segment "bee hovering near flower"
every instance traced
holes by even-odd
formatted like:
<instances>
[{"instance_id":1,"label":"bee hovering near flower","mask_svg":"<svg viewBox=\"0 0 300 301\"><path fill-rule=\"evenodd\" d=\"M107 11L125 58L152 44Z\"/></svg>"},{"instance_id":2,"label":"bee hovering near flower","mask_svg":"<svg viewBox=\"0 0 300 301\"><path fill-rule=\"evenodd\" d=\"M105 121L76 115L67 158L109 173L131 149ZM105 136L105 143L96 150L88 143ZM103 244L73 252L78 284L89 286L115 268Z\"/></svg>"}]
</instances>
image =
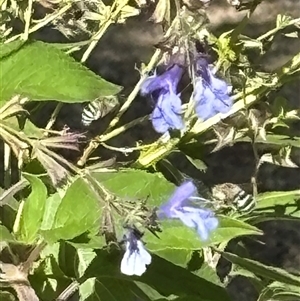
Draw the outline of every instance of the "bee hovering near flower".
<instances>
[{"instance_id":1,"label":"bee hovering near flower","mask_svg":"<svg viewBox=\"0 0 300 301\"><path fill-rule=\"evenodd\" d=\"M239 213L248 213L252 212L255 208L256 204L256 200L252 195L248 193L239 185L231 183L224 183L213 186L211 190L212 194L212 198L216 201L216 203L220 204L219 207L224 207L231 208Z\"/></svg>"},{"instance_id":2,"label":"bee hovering near flower","mask_svg":"<svg viewBox=\"0 0 300 301\"><path fill-rule=\"evenodd\" d=\"M140 241L142 234L136 229L129 229L127 235L125 236L126 246L126 250L122 259L120 269L123 274L131 276L134 275L141 276L146 270L146 266L150 264L152 259L151 256L145 248L141 240Z\"/></svg>"},{"instance_id":3,"label":"bee hovering near flower","mask_svg":"<svg viewBox=\"0 0 300 301\"><path fill-rule=\"evenodd\" d=\"M192 206L191 201L192 198L195 197L197 190L196 186L190 181L188 181L177 187L175 191L167 203L161 206L160 209L159 217L163 217L179 219L187 226L191 228L195 228L202 240L208 240L210 233L218 227L218 220L215 216L213 211L209 209L199 208ZM197 198L201 200L200 196ZM205 198L203 201L207 201Z\"/></svg>"}]
</instances>

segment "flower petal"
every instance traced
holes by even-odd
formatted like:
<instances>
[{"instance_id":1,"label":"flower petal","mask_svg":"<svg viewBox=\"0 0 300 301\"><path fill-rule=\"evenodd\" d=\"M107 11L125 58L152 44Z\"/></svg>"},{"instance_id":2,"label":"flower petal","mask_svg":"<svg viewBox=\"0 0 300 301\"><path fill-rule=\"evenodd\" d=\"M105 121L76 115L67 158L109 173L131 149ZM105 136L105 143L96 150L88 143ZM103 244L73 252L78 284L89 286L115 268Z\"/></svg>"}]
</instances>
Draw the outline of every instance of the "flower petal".
<instances>
[{"instance_id":1,"label":"flower petal","mask_svg":"<svg viewBox=\"0 0 300 301\"><path fill-rule=\"evenodd\" d=\"M218 225L218 220L214 215L214 214L211 210L207 209L196 208L187 206L185 206L180 209L176 210L174 210L174 214L176 214L179 219L187 226L191 228L195 228L198 233L200 237L203 241L207 240L211 231L216 229Z\"/></svg>"},{"instance_id":2,"label":"flower petal","mask_svg":"<svg viewBox=\"0 0 300 301\"><path fill-rule=\"evenodd\" d=\"M170 218L175 217L176 219L176 213L174 213L174 209L178 208L176 207L181 207L185 202L187 200L196 193L197 189L195 185L194 185L192 181L186 181L178 187L177 187L175 191L166 204L165 204L160 207L161 211L161 215L165 215L165 216Z\"/></svg>"},{"instance_id":3,"label":"flower petal","mask_svg":"<svg viewBox=\"0 0 300 301\"><path fill-rule=\"evenodd\" d=\"M160 95L155 108L151 116L152 123L155 130L160 133L165 133L169 129L174 129L181 130L184 126L180 113L181 113L181 101L179 97L171 91Z\"/></svg>"},{"instance_id":4,"label":"flower petal","mask_svg":"<svg viewBox=\"0 0 300 301\"><path fill-rule=\"evenodd\" d=\"M142 260L145 263L143 264L149 265L151 263L152 259L151 255L149 253L145 248L143 244L140 240L138 240L137 245L137 246L139 250L140 256Z\"/></svg>"},{"instance_id":5,"label":"flower petal","mask_svg":"<svg viewBox=\"0 0 300 301\"><path fill-rule=\"evenodd\" d=\"M217 78L209 68L207 62L204 58L200 58L197 62L197 73L199 76L196 80L194 87L195 110L198 117L204 120L210 118L219 113L226 113L230 110L233 103L232 99L228 93L228 85L224 80Z\"/></svg>"},{"instance_id":6,"label":"flower petal","mask_svg":"<svg viewBox=\"0 0 300 301\"><path fill-rule=\"evenodd\" d=\"M126 252L125 252L121 262L121 266L120 269L123 274L131 276L134 275L141 276L146 270L146 265L149 265L151 262L151 256L144 247L141 241L137 239L137 245L135 250L132 250L132 249L129 242L126 243Z\"/></svg>"},{"instance_id":7,"label":"flower petal","mask_svg":"<svg viewBox=\"0 0 300 301\"><path fill-rule=\"evenodd\" d=\"M149 76L143 83L140 90L141 94L144 95L152 93L156 90L160 89L164 89L166 92L169 88L169 85L171 85L173 90L176 91L176 88L181 77L183 72L183 69L179 66L175 64L173 66L160 75L157 75Z\"/></svg>"}]
</instances>

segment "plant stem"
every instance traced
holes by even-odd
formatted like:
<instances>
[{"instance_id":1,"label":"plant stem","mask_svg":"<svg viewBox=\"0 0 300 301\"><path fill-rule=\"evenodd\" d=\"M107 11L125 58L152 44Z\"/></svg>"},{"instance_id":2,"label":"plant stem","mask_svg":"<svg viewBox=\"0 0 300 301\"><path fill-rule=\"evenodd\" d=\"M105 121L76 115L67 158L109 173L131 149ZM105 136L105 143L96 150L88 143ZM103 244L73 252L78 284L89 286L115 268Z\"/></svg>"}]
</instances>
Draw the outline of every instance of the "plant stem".
<instances>
[{"instance_id":1,"label":"plant stem","mask_svg":"<svg viewBox=\"0 0 300 301\"><path fill-rule=\"evenodd\" d=\"M63 106L63 103L61 102L59 102L56 106L47 124L45 128L46 132L45 131L45 136L48 136L49 132L48 134L47 130L50 130L54 124L58 115L60 111Z\"/></svg>"},{"instance_id":2,"label":"plant stem","mask_svg":"<svg viewBox=\"0 0 300 301\"><path fill-rule=\"evenodd\" d=\"M23 40L28 40L29 33L29 29L31 21L32 8L33 4L33 0L28 0L28 5L27 9L25 13L25 25L24 34L22 36Z\"/></svg>"},{"instance_id":3,"label":"plant stem","mask_svg":"<svg viewBox=\"0 0 300 301\"><path fill-rule=\"evenodd\" d=\"M108 133L108 131L116 125L119 121L121 117L127 110L138 94L142 84L147 77L149 72L154 68L160 59L162 55L162 51L159 49L157 49L151 58L148 64L141 72L141 77L140 79L130 94L125 102L120 109L118 113L110 123L106 131L100 137L96 137L90 142L88 146L85 150L84 153L77 163L78 166L83 166L86 162L90 154L98 147L100 143L108 140L117 135L136 124L136 120L129 123ZM177 21L177 17L176 17L167 31L165 35L166 39L170 35ZM149 116L141 117L141 121L142 121Z\"/></svg>"},{"instance_id":4,"label":"plant stem","mask_svg":"<svg viewBox=\"0 0 300 301\"><path fill-rule=\"evenodd\" d=\"M29 29L28 30L28 34L30 34L45 26L57 18L62 15L72 7L72 3L68 3L57 12L52 14L48 16L38 23ZM6 40L5 43L9 43L19 38L23 34L18 34Z\"/></svg>"},{"instance_id":5,"label":"plant stem","mask_svg":"<svg viewBox=\"0 0 300 301\"><path fill-rule=\"evenodd\" d=\"M81 62L83 63L87 60L90 55L92 51L96 46L99 41L103 35L107 30L109 26L115 22L114 20L118 17L119 14L122 10L127 4L129 0L125 0L117 6L116 5L116 0L114 3L111 7L111 12L109 16L101 25L98 32L94 35L90 44L84 53L82 57Z\"/></svg>"}]
</instances>

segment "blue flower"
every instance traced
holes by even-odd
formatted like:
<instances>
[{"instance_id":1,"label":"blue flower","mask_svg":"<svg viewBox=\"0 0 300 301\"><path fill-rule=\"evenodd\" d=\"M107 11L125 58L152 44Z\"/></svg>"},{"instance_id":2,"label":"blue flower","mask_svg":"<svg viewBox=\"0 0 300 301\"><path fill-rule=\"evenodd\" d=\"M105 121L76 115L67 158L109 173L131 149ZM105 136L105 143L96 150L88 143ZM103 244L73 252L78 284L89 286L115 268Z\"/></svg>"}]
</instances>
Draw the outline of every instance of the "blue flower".
<instances>
[{"instance_id":1,"label":"blue flower","mask_svg":"<svg viewBox=\"0 0 300 301\"><path fill-rule=\"evenodd\" d=\"M212 117L218 113L227 113L231 108L233 103L231 98L228 92L229 88L226 82L216 77L213 73L209 68L208 63L206 59L202 57L197 60L196 68L198 76L195 81L194 86L194 92L193 97L195 101L195 111L199 118L206 120Z\"/></svg>"},{"instance_id":2,"label":"blue flower","mask_svg":"<svg viewBox=\"0 0 300 301\"><path fill-rule=\"evenodd\" d=\"M122 259L120 269L122 273L130 276L133 275L141 276L146 270L146 265L149 265L151 262L151 256L144 247L144 246L140 239L136 235L133 230L129 230L126 240L126 250Z\"/></svg>"},{"instance_id":3,"label":"blue flower","mask_svg":"<svg viewBox=\"0 0 300 301\"><path fill-rule=\"evenodd\" d=\"M151 116L152 123L155 130L159 133L164 133L171 129L175 129L180 130L184 128L183 120L181 116L182 112L181 105L181 100L177 93L177 86L184 70L179 66L175 64L170 68L160 75L155 74L147 78L142 85L141 90L141 95L151 94L156 102L156 104Z\"/></svg>"},{"instance_id":4,"label":"blue flower","mask_svg":"<svg viewBox=\"0 0 300 301\"><path fill-rule=\"evenodd\" d=\"M198 208L194 207L189 204L192 197L195 196L197 190L195 186L191 181L187 181L177 188L167 203L161 206L159 217L163 217L179 219L187 226L191 228L195 228L202 240L208 240L210 232L216 229L218 225L218 220L210 209Z\"/></svg>"}]
</instances>

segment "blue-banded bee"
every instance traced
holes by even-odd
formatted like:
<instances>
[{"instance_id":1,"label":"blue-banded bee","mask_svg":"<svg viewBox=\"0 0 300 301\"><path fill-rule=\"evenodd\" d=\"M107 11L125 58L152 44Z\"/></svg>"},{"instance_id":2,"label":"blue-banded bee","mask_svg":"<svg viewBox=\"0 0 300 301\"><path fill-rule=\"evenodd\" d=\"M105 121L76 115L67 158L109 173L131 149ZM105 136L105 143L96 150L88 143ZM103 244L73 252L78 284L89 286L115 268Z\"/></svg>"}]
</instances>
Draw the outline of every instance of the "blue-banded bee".
<instances>
[{"instance_id":1,"label":"blue-banded bee","mask_svg":"<svg viewBox=\"0 0 300 301\"><path fill-rule=\"evenodd\" d=\"M105 116L113 110L117 108L119 104L119 101L117 96L108 96L104 97L100 97L86 104L83 109L81 117L82 124L86 127L90 126L92 122L104 117Z\"/></svg>"},{"instance_id":2,"label":"blue-banded bee","mask_svg":"<svg viewBox=\"0 0 300 301\"><path fill-rule=\"evenodd\" d=\"M237 212L241 214L249 213L254 209L256 205L256 201L254 197L243 189L245 185L240 185L229 183L218 184L210 188L206 187L202 182L197 182L197 187L201 197L198 196L192 199L200 202L206 206L211 207L218 212L226 214L232 212Z\"/></svg>"},{"instance_id":3,"label":"blue-banded bee","mask_svg":"<svg viewBox=\"0 0 300 301\"><path fill-rule=\"evenodd\" d=\"M256 201L252 194L246 192L243 188L243 185L239 185L231 183L222 183L224 184L219 184L212 187L211 190L212 197L214 201L220 208L224 208L224 207L233 209L240 213L248 213L252 211L256 205Z\"/></svg>"}]
</instances>

